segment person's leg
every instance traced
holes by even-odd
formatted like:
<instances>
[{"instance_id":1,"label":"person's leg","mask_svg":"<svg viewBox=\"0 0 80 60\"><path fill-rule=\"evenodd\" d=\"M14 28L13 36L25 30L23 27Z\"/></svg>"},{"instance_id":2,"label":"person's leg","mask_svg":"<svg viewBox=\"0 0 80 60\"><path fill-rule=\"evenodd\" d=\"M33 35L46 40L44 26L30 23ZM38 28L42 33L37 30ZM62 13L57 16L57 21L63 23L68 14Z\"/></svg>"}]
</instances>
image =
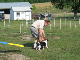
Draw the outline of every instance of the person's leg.
<instances>
[{"instance_id":1,"label":"person's leg","mask_svg":"<svg viewBox=\"0 0 80 60\"><path fill-rule=\"evenodd\" d=\"M34 42L34 48L36 48L36 43L38 42L39 38L36 38Z\"/></svg>"},{"instance_id":2,"label":"person's leg","mask_svg":"<svg viewBox=\"0 0 80 60\"><path fill-rule=\"evenodd\" d=\"M36 43L38 42L39 38L39 33L38 29L34 28L35 27L30 27L31 32L32 36L36 38L34 42L34 47L32 48L36 48Z\"/></svg>"}]
</instances>

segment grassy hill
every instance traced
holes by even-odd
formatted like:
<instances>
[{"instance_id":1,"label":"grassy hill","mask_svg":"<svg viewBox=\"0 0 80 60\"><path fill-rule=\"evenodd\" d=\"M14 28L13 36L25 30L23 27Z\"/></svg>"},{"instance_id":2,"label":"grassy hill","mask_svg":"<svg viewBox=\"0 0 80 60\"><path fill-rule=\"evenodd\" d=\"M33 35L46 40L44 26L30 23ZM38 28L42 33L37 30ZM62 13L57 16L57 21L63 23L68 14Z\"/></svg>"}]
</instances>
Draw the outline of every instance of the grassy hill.
<instances>
[{"instance_id":1,"label":"grassy hill","mask_svg":"<svg viewBox=\"0 0 80 60\"><path fill-rule=\"evenodd\" d=\"M36 9L32 11L34 12L32 13L45 13L46 11L52 13L61 13L66 12L70 12L72 10L70 8L66 9L68 8L64 8L63 10L53 7L54 6L50 3L52 2L47 2L43 3L34 3L30 5L35 5Z\"/></svg>"},{"instance_id":2,"label":"grassy hill","mask_svg":"<svg viewBox=\"0 0 80 60\"><path fill-rule=\"evenodd\" d=\"M56 8L50 3L52 2L47 2L43 3L35 3L31 4L32 6L35 5L36 9L34 10L32 10L32 14L47 13L52 13L54 15L52 17L56 16L57 17L73 17L74 19L74 12L72 12L71 7L67 8L63 8L63 10L59 9L60 8ZM80 17L80 13L77 13L78 19ZM46 11L47 11L47 12L46 13Z\"/></svg>"}]
</instances>

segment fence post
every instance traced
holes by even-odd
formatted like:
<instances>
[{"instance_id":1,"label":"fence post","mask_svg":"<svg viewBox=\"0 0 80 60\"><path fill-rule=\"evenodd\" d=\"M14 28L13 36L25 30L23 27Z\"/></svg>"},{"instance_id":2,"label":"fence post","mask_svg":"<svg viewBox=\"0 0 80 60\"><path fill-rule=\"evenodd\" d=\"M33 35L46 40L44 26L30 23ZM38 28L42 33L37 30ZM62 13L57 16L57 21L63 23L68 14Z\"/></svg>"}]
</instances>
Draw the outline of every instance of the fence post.
<instances>
[{"instance_id":1,"label":"fence post","mask_svg":"<svg viewBox=\"0 0 80 60\"><path fill-rule=\"evenodd\" d=\"M28 23L26 19L26 27L28 27Z\"/></svg>"},{"instance_id":2,"label":"fence post","mask_svg":"<svg viewBox=\"0 0 80 60\"><path fill-rule=\"evenodd\" d=\"M61 28L61 17L60 19L60 30Z\"/></svg>"},{"instance_id":3,"label":"fence post","mask_svg":"<svg viewBox=\"0 0 80 60\"><path fill-rule=\"evenodd\" d=\"M55 17L54 19L54 29L55 27Z\"/></svg>"},{"instance_id":4,"label":"fence post","mask_svg":"<svg viewBox=\"0 0 80 60\"><path fill-rule=\"evenodd\" d=\"M5 26L5 18L4 20L4 28Z\"/></svg>"},{"instance_id":5,"label":"fence post","mask_svg":"<svg viewBox=\"0 0 80 60\"><path fill-rule=\"evenodd\" d=\"M75 23L75 29L76 27L76 21ZM74 19L75 21L75 16Z\"/></svg>"},{"instance_id":6,"label":"fence post","mask_svg":"<svg viewBox=\"0 0 80 60\"><path fill-rule=\"evenodd\" d=\"M50 25L50 30L51 28L51 23Z\"/></svg>"},{"instance_id":7,"label":"fence post","mask_svg":"<svg viewBox=\"0 0 80 60\"><path fill-rule=\"evenodd\" d=\"M34 20L33 18L33 22L34 24Z\"/></svg>"},{"instance_id":8,"label":"fence post","mask_svg":"<svg viewBox=\"0 0 80 60\"><path fill-rule=\"evenodd\" d=\"M10 18L9 20L9 26L10 24Z\"/></svg>"},{"instance_id":9,"label":"fence post","mask_svg":"<svg viewBox=\"0 0 80 60\"><path fill-rule=\"evenodd\" d=\"M66 17L65 19L65 29L66 27Z\"/></svg>"},{"instance_id":10,"label":"fence post","mask_svg":"<svg viewBox=\"0 0 80 60\"><path fill-rule=\"evenodd\" d=\"M70 29L71 27L71 19L70 21Z\"/></svg>"},{"instance_id":11,"label":"fence post","mask_svg":"<svg viewBox=\"0 0 80 60\"><path fill-rule=\"evenodd\" d=\"M20 34L21 32L21 23L20 25Z\"/></svg>"},{"instance_id":12,"label":"fence post","mask_svg":"<svg viewBox=\"0 0 80 60\"><path fill-rule=\"evenodd\" d=\"M75 29L76 27L76 22L75 24Z\"/></svg>"},{"instance_id":13,"label":"fence post","mask_svg":"<svg viewBox=\"0 0 80 60\"><path fill-rule=\"evenodd\" d=\"M23 19L22 21L22 28L23 26Z\"/></svg>"}]
</instances>

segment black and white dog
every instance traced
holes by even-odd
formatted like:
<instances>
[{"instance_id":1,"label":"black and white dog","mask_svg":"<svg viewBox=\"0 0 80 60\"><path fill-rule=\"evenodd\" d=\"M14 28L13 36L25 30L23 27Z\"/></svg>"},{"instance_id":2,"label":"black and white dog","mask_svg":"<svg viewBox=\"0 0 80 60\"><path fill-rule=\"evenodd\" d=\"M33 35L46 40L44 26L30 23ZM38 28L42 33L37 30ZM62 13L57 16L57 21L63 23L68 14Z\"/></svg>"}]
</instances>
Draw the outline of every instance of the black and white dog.
<instances>
[{"instance_id":1,"label":"black and white dog","mask_svg":"<svg viewBox=\"0 0 80 60\"><path fill-rule=\"evenodd\" d=\"M39 52L42 47L44 50L44 47L48 48L47 43L48 39L46 39L42 42L38 42L36 48L37 52L39 49Z\"/></svg>"}]
</instances>

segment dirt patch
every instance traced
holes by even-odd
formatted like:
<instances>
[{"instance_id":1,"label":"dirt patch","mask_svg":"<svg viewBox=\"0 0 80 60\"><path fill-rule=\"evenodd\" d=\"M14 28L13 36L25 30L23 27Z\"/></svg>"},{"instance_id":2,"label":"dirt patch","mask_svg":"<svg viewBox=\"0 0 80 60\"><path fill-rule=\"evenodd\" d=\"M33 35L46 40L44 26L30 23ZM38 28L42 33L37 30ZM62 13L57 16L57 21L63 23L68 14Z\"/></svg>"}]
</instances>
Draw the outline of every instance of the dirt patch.
<instances>
[{"instance_id":1,"label":"dirt patch","mask_svg":"<svg viewBox=\"0 0 80 60\"><path fill-rule=\"evenodd\" d=\"M22 39L20 40L25 41L30 41L32 37L31 35L23 35L19 37Z\"/></svg>"},{"instance_id":2,"label":"dirt patch","mask_svg":"<svg viewBox=\"0 0 80 60\"><path fill-rule=\"evenodd\" d=\"M19 33L9 33L12 34L21 34Z\"/></svg>"},{"instance_id":3,"label":"dirt patch","mask_svg":"<svg viewBox=\"0 0 80 60\"><path fill-rule=\"evenodd\" d=\"M32 37L32 35L22 35L18 37L23 41L30 41ZM14 34L21 34L19 33L10 33L11 35ZM9 38L12 38L12 36L9 36ZM17 38L17 37L16 36L16 38Z\"/></svg>"},{"instance_id":4,"label":"dirt patch","mask_svg":"<svg viewBox=\"0 0 80 60\"><path fill-rule=\"evenodd\" d=\"M54 36L52 37L48 37L49 40L51 38L56 39L60 39L60 36Z\"/></svg>"},{"instance_id":5,"label":"dirt patch","mask_svg":"<svg viewBox=\"0 0 80 60\"><path fill-rule=\"evenodd\" d=\"M21 54L8 54L9 58L8 56L8 60L23 60L30 59L30 57L27 57Z\"/></svg>"},{"instance_id":6,"label":"dirt patch","mask_svg":"<svg viewBox=\"0 0 80 60\"><path fill-rule=\"evenodd\" d=\"M60 39L60 37L56 36L52 37L55 39Z\"/></svg>"},{"instance_id":7,"label":"dirt patch","mask_svg":"<svg viewBox=\"0 0 80 60\"><path fill-rule=\"evenodd\" d=\"M11 60L29 60L30 58L30 57L22 55L23 54L18 54L6 53L2 53L4 52L0 53L0 58L3 60L6 59ZM3 59L3 58L4 58L4 59Z\"/></svg>"}]
</instances>

